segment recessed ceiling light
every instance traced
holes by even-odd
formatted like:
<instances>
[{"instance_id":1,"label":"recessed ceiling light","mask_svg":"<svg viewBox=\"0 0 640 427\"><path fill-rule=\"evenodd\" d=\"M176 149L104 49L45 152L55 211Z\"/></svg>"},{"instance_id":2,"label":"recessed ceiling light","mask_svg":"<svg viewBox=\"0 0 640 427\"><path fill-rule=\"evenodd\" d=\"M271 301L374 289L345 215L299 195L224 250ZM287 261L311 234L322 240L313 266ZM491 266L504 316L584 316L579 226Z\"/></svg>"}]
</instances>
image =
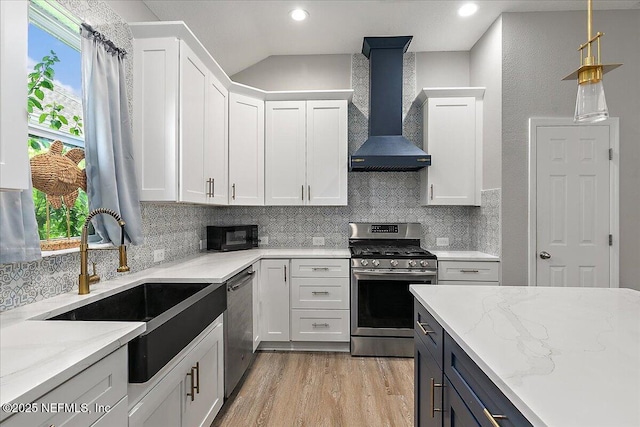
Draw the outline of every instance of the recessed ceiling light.
<instances>
[{"instance_id":1,"label":"recessed ceiling light","mask_svg":"<svg viewBox=\"0 0 640 427\"><path fill-rule=\"evenodd\" d=\"M460 16L465 17L473 15L478 10L478 6L476 4L472 3L467 3L459 8L458 13Z\"/></svg>"},{"instance_id":2,"label":"recessed ceiling light","mask_svg":"<svg viewBox=\"0 0 640 427\"><path fill-rule=\"evenodd\" d=\"M290 16L293 20L298 21L302 21L306 19L309 15L309 14L306 10L300 9L295 9L290 12Z\"/></svg>"}]
</instances>

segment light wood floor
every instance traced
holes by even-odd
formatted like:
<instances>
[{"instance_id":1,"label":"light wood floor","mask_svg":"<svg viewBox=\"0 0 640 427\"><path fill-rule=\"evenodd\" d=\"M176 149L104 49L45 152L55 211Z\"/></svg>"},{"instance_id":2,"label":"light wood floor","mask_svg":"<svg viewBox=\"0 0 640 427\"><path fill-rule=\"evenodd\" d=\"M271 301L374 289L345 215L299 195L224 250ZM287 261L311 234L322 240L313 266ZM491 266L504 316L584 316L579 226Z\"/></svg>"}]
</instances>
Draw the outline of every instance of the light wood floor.
<instances>
[{"instance_id":1,"label":"light wood floor","mask_svg":"<svg viewBox=\"0 0 640 427\"><path fill-rule=\"evenodd\" d=\"M379 426L400 427L413 425L413 359L395 358L353 357L347 353L259 352L242 385L225 404L213 423L212 427L268 426L281 427L299 426L320 427L375 427Z\"/></svg>"}]
</instances>

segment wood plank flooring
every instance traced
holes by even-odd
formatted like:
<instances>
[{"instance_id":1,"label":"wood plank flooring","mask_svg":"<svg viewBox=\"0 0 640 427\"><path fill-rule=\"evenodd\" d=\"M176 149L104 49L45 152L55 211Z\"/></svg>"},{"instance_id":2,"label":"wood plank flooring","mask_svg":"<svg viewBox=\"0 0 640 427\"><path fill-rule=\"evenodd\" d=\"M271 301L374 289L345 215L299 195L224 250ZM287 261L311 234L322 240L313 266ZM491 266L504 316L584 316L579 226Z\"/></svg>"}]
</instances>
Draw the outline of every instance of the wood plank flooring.
<instances>
[{"instance_id":1,"label":"wood plank flooring","mask_svg":"<svg viewBox=\"0 0 640 427\"><path fill-rule=\"evenodd\" d=\"M280 427L300 426L319 427L409 427L413 425L413 359L397 358L353 357L347 353L295 352L259 352L242 385L225 404L213 423L212 427L269 426Z\"/></svg>"}]
</instances>

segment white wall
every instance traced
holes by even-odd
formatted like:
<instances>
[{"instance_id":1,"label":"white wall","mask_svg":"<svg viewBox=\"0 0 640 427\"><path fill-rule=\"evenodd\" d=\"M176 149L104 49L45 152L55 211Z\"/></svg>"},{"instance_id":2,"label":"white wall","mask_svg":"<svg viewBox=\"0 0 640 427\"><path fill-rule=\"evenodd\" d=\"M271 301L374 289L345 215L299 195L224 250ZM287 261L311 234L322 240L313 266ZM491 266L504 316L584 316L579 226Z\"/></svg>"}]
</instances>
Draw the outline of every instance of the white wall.
<instances>
[{"instance_id":1,"label":"white wall","mask_svg":"<svg viewBox=\"0 0 640 427\"><path fill-rule=\"evenodd\" d=\"M502 19L500 16L478 41L470 51L470 86L486 87L483 103L483 176L482 189L493 189L502 187L501 165L502 153Z\"/></svg>"},{"instance_id":2,"label":"white wall","mask_svg":"<svg viewBox=\"0 0 640 427\"><path fill-rule=\"evenodd\" d=\"M528 118L533 117L572 117L576 94L576 83L560 80L579 66L577 48L586 38L586 17L584 12L536 12L532 13L503 13L503 114L502 155L502 270L504 285L522 285L527 283ZM594 11L594 30L606 33L602 41L603 62L623 62L624 66L605 76L604 83L610 115L620 119L620 286L640 289L640 116L640 47L640 10L608 11Z\"/></svg>"},{"instance_id":3,"label":"white wall","mask_svg":"<svg viewBox=\"0 0 640 427\"><path fill-rule=\"evenodd\" d=\"M416 52L416 86L418 91L426 87L446 87L469 86L469 52Z\"/></svg>"},{"instance_id":4,"label":"white wall","mask_svg":"<svg viewBox=\"0 0 640 427\"><path fill-rule=\"evenodd\" d=\"M126 23L139 22L158 21L160 19L140 0L110 0L105 1Z\"/></svg>"},{"instance_id":5,"label":"white wall","mask_svg":"<svg viewBox=\"0 0 640 427\"><path fill-rule=\"evenodd\" d=\"M351 54L336 54L334 55L286 55L270 56L259 62L231 76L233 81L266 90L324 90L351 89Z\"/></svg>"}]
</instances>

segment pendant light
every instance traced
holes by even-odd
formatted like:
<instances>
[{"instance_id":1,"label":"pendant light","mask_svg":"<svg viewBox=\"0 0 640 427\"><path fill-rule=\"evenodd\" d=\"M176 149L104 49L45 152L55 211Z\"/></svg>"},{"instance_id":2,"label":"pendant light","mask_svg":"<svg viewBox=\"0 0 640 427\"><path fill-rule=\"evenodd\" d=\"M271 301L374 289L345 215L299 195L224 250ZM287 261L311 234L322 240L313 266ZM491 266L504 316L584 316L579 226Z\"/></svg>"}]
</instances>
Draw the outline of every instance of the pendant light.
<instances>
[{"instance_id":1,"label":"pendant light","mask_svg":"<svg viewBox=\"0 0 640 427\"><path fill-rule=\"evenodd\" d=\"M577 79L578 85L578 90L574 117L574 121L578 123L592 123L607 119L609 116L605 96L602 78L604 74L622 65L623 64L602 64L600 52L600 39L605 33L598 32L592 37L592 0L588 0L587 42L581 45L578 49L580 53L580 62L581 66L575 71L562 80L573 80ZM593 57L592 48L592 43L596 43L597 55Z\"/></svg>"}]
</instances>

